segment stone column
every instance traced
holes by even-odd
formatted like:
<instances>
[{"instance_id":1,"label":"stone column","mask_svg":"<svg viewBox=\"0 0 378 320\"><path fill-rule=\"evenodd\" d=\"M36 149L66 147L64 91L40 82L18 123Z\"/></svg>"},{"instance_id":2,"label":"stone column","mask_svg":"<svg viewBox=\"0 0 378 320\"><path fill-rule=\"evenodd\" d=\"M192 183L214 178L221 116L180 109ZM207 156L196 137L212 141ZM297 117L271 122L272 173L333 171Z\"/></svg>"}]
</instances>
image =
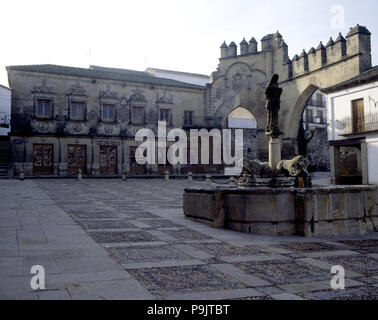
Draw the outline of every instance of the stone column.
<instances>
[{"instance_id":1,"label":"stone column","mask_svg":"<svg viewBox=\"0 0 378 320\"><path fill-rule=\"evenodd\" d=\"M281 161L281 143L279 138L272 138L271 136L269 143L269 165L273 171L276 171L278 163Z\"/></svg>"}]
</instances>

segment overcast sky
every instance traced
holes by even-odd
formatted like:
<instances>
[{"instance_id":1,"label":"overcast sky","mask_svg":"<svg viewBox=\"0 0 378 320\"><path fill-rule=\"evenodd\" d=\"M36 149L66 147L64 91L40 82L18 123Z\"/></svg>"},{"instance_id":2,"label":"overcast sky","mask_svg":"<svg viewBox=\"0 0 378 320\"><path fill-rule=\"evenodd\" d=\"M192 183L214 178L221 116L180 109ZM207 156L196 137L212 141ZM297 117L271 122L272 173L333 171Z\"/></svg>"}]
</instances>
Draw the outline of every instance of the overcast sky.
<instances>
[{"instance_id":1,"label":"overcast sky","mask_svg":"<svg viewBox=\"0 0 378 320\"><path fill-rule=\"evenodd\" d=\"M91 64L104 66L140 70L150 67L206 74L208 75L217 68L221 44L225 39L228 45L233 40L238 46L244 36L248 42L253 35L258 41L265 35L279 30L289 47L289 54L291 58L296 54L300 54L303 49L309 50L312 46L316 47L321 39L325 45L331 35L335 39L340 31L345 36L350 27L358 24L367 26L372 34L373 65L378 64L378 0L319 0L315 1L303 0L258 0L114 0L98 1L68 0L62 1L26 0L1 0L0 9L1 44L0 57L0 84L8 85L5 66L28 64L55 64L87 68Z\"/></svg>"}]
</instances>

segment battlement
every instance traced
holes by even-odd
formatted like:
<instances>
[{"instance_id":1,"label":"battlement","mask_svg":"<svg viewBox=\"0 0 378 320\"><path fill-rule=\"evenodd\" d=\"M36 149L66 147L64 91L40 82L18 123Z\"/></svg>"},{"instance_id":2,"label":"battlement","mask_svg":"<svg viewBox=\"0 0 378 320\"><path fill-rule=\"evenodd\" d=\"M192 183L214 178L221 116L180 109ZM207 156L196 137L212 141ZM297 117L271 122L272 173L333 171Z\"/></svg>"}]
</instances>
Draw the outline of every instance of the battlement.
<instances>
[{"instance_id":1,"label":"battlement","mask_svg":"<svg viewBox=\"0 0 378 320\"><path fill-rule=\"evenodd\" d=\"M265 36L261 39L261 51L258 51L258 44L255 38L253 36L248 43L244 37L239 46L239 55L237 52L237 45L232 41L228 46L225 41L224 41L220 48L221 48L221 58L226 58L238 56L242 56L250 54L255 54L263 51L270 50L274 50L287 46L280 33L278 31L274 34L269 34Z\"/></svg>"},{"instance_id":2,"label":"battlement","mask_svg":"<svg viewBox=\"0 0 378 320\"><path fill-rule=\"evenodd\" d=\"M336 63L348 57L352 57L360 54L360 73L371 67L371 44L370 33L367 28L358 25L354 27L352 27L346 37L345 39L340 32L335 41L332 37L327 41L325 47L321 41L315 50L313 46L307 53L304 49L299 56L295 54L292 60L292 76L296 77L306 73L314 71L328 65Z\"/></svg>"},{"instance_id":3,"label":"battlement","mask_svg":"<svg viewBox=\"0 0 378 320\"><path fill-rule=\"evenodd\" d=\"M319 69L325 66L336 63L348 57L359 56L360 62L360 73L371 67L372 62L371 57L371 34L367 28L363 26L358 25L351 28L345 38L340 32L335 41L331 36L325 47L321 41L315 50L314 46L307 51L303 50L299 55L297 54L290 60L288 56L288 47L280 33L268 34L261 39L261 49L259 52L257 40L253 36L248 43L244 37L240 44L239 54L236 43L232 42L228 45L224 41L221 47L221 59L240 57L267 52L272 52L276 68L276 72L282 71L284 77L291 78L299 76Z\"/></svg>"}]
</instances>

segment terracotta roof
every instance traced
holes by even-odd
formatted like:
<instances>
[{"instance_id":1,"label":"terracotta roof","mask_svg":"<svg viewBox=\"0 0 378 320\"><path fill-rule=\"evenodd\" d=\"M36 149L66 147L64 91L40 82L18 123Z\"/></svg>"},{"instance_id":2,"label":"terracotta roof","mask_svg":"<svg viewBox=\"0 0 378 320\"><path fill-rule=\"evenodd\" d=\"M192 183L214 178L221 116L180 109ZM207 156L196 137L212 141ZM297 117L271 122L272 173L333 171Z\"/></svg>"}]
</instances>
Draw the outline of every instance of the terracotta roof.
<instances>
[{"instance_id":1,"label":"terracotta roof","mask_svg":"<svg viewBox=\"0 0 378 320\"><path fill-rule=\"evenodd\" d=\"M80 68L47 64L42 65L26 65L10 66L6 67L7 71L21 71L52 74L56 74L83 77L95 79L105 79L141 83L145 83L153 85L159 85L190 88L197 89L205 89L201 86L192 84L169 79L156 77L149 75L145 75L144 72L129 70L120 69L124 72L117 71L114 69L108 68L112 71L105 71L105 70Z\"/></svg>"},{"instance_id":2,"label":"terracotta roof","mask_svg":"<svg viewBox=\"0 0 378 320\"><path fill-rule=\"evenodd\" d=\"M345 89L346 89L373 82L378 80L378 66L375 66L363 72L357 76L353 78L333 86L323 89L322 90L323 92L328 94L331 93Z\"/></svg>"}]
</instances>

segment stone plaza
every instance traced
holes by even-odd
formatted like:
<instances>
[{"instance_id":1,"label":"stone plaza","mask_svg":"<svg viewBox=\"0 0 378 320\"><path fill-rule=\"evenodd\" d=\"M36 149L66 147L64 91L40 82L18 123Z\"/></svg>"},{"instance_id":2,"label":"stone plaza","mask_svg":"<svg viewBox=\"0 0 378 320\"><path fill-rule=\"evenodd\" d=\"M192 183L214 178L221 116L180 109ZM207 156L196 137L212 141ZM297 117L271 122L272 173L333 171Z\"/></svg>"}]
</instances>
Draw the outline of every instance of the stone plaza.
<instances>
[{"instance_id":1,"label":"stone plaza","mask_svg":"<svg viewBox=\"0 0 378 320\"><path fill-rule=\"evenodd\" d=\"M80 299L203 300L285 300L320 299L374 300L378 298L378 235L301 238L297 236L260 236L223 229L218 229L190 220L184 216L182 206L184 189L190 187L202 187L210 185L208 181L172 179L168 181L161 179L82 179L31 179L22 181L16 180L0 180L0 299L25 299L29 300L60 299ZM331 269L333 265L342 265L346 270L345 290L333 290L330 284L332 278ZM29 272L33 265L42 265L45 270L45 290L33 290L29 284L33 275ZM326 177L318 183L327 184Z\"/></svg>"}]
</instances>

